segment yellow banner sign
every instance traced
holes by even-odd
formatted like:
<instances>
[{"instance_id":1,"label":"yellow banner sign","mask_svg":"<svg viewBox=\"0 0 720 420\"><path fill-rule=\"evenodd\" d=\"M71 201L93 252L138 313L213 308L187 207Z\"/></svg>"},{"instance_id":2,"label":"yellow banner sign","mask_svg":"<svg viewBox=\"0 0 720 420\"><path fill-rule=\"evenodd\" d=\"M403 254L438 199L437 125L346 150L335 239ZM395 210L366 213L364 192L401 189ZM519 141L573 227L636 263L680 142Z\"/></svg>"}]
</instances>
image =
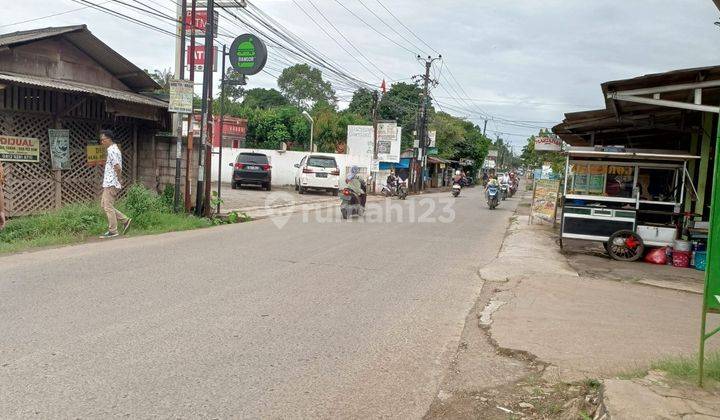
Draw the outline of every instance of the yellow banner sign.
<instances>
[{"instance_id":1,"label":"yellow banner sign","mask_svg":"<svg viewBox=\"0 0 720 420\"><path fill-rule=\"evenodd\" d=\"M87 145L87 166L93 166L104 165L107 157L107 152L105 147L101 145Z\"/></svg>"},{"instance_id":2,"label":"yellow banner sign","mask_svg":"<svg viewBox=\"0 0 720 420\"><path fill-rule=\"evenodd\" d=\"M538 219L545 223L549 223L554 225L557 211L557 203L559 195L560 184L560 180L548 180L542 179L535 182L533 198L531 209L531 216L532 220Z\"/></svg>"},{"instance_id":3,"label":"yellow banner sign","mask_svg":"<svg viewBox=\"0 0 720 420\"><path fill-rule=\"evenodd\" d=\"M0 161L23 162L39 162L40 150L40 140L36 138L19 137L9 136L0 136Z\"/></svg>"}]
</instances>

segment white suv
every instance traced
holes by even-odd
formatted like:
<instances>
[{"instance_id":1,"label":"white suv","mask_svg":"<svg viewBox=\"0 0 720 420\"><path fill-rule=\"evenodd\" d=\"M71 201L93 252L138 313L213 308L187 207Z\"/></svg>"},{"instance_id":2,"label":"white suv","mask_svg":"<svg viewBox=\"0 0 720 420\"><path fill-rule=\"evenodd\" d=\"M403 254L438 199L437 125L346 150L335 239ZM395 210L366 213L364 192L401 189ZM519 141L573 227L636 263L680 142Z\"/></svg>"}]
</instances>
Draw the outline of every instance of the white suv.
<instances>
[{"instance_id":1,"label":"white suv","mask_svg":"<svg viewBox=\"0 0 720 420\"><path fill-rule=\"evenodd\" d=\"M300 194L304 194L308 189L320 189L329 191L334 195L338 195L340 172L337 163L334 157L321 155L310 155L304 157L299 163L294 165L296 169L295 180L295 188Z\"/></svg>"}]
</instances>

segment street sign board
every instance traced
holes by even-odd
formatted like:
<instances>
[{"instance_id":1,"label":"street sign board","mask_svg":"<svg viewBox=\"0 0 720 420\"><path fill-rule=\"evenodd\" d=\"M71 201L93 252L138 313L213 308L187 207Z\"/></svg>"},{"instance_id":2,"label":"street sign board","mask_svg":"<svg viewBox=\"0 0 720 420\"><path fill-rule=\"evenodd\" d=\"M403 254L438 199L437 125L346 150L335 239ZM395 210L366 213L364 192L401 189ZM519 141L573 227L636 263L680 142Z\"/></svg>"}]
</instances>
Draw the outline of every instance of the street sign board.
<instances>
[{"instance_id":1,"label":"street sign board","mask_svg":"<svg viewBox=\"0 0 720 420\"><path fill-rule=\"evenodd\" d=\"M192 13L191 9L187 9L185 17L185 24L189 35L204 36L208 21L208 13L206 9L196 9L195 16L195 25L192 24ZM219 16L219 11L213 11L214 18L213 22L216 28L218 28ZM214 39L218 37L218 31L216 30L213 35Z\"/></svg>"},{"instance_id":2,"label":"street sign board","mask_svg":"<svg viewBox=\"0 0 720 420\"><path fill-rule=\"evenodd\" d=\"M205 49L205 45L199 45L194 47L193 51L190 46L187 47L186 56L186 63L190 68L190 66L194 67L195 71L200 72L204 72ZM217 72L218 55L218 51L217 47L213 47L213 72Z\"/></svg>"},{"instance_id":3,"label":"street sign board","mask_svg":"<svg viewBox=\"0 0 720 420\"><path fill-rule=\"evenodd\" d=\"M174 113L190 114L193 110L194 82L187 80L180 80L174 79L170 81L170 91L169 112Z\"/></svg>"},{"instance_id":4,"label":"street sign board","mask_svg":"<svg viewBox=\"0 0 720 420\"><path fill-rule=\"evenodd\" d=\"M21 162L31 162L38 163L40 154L40 140L37 138L6 136L2 135L0 138L0 161Z\"/></svg>"},{"instance_id":5,"label":"street sign board","mask_svg":"<svg viewBox=\"0 0 720 420\"><path fill-rule=\"evenodd\" d=\"M267 49L263 41L253 34L244 34L237 37L233 42L228 53L231 65L237 73L244 75L253 75L259 73L264 67L267 61Z\"/></svg>"},{"instance_id":6,"label":"street sign board","mask_svg":"<svg viewBox=\"0 0 720 420\"><path fill-rule=\"evenodd\" d=\"M379 122L377 125L377 149L378 161L383 162L389 162L398 163L400 160L400 156L401 128L399 132L396 121L388 121L386 122Z\"/></svg>"},{"instance_id":7,"label":"street sign board","mask_svg":"<svg viewBox=\"0 0 720 420\"><path fill-rule=\"evenodd\" d=\"M51 164L53 170L70 170L70 131L67 129L49 129L48 132L51 156Z\"/></svg>"},{"instance_id":8,"label":"street sign board","mask_svg":"<svg viewBox=\"0 0 720 420\"><path fill-rule=\"evenodd\" d=\"M540 136L535 138L535 144L534 142L535 151L554 151L556 152L561 151L562 142L559 137L553 136Z\"/></svg>"},{"instance_id":9,"label":"street sign board","mask_svg":"<svg viewBox=\"0 0 720 420\"><path fill-rule=\"evenodd\" d=\"M436 131L433 130L428 132L429 142L428 147L436 147Z\"/></svg>"},{"instance_id":10,"label":"street sign board","mask_svg":"<svg viewBox=\"0 0 720 420\"><path fill-rule=\"evenodd\" d=\"M87 161L87 166L94 166L103 165L107 157L107 152L105 147L101 145L86 145Z\"/></svg>"}]
</instances>

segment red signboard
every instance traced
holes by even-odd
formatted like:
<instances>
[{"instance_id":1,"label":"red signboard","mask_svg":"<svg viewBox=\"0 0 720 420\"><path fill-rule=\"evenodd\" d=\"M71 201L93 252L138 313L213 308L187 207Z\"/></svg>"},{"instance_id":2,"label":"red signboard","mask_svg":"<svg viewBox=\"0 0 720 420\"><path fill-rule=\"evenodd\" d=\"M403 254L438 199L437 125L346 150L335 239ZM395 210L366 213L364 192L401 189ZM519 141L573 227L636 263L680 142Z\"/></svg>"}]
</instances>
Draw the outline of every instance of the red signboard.
<instances>
[{"instance_id":1,"label":"red signboard","mask_svg":"<svg viewBox=\"0 0 720 420\"><path fill-rule=\"evenodd\" d=\"M196 9L195 18L195 25L192 25L192 14L191 10L187 10L185 18L186 29L189 34L200 35L204 35L208 20L208 14L206 9ZM219 16L219 12L214 12L214 21L216 29L217 27ZM216 30L213 37L217 37L217 32Z\"/></svg>"},{"instance_id":2,"label":"red signboard","mask_svg":"<svg viewBox=\"0 0 720 420\"><path fill-rule=\"evenodd\" d=\"M187 46L186 57L186 64L189 66L194 66L196 71L204 71L205 49L204 45L194 46L194 50L191 50L191 47ZM213 47L213 71L217 71L217 61L218 51L217 47Z\"/></svg>"}]
</instances>

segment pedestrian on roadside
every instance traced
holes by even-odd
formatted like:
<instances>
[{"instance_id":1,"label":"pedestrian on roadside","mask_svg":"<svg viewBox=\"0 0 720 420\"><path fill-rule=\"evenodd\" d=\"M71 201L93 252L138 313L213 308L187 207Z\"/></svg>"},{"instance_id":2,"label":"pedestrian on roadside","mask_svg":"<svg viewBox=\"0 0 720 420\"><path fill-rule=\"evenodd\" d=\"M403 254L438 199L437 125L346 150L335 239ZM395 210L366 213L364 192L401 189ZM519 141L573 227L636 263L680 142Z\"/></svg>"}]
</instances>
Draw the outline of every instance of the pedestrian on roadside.
<instances>
[{"instance_id":1,"label":"pedestrian on roadside","mask_svg":"<svg viewBox=\"0 0 720 420\"><path fill-rule=\"evenodd\" d=\"M122 154L118 146L114 141L114 133L110 130L101 130L100 143L107 149L107 155L103 177L101 205L106 214L108 221L108 231L99 237L102 239L106 239L118 236L118 222L122 223L122 233L125 234L129 228L132 220L116 209L114 205L118 195L122 187L121 183L122 167Z\"/></svg>"},{"instance_id":2,"label":"pedestrian on roadside","mask_svg":"<svg viewBox=\"0 0 720 420\"><path fill-rule=\"evenodd\" d=\"M1 161L0 163L0 231L4 228L6 221L4 202L4 193L3 189L5 180L4 175L4 171L3 166Z\"/></svg>"}]
</instances>

